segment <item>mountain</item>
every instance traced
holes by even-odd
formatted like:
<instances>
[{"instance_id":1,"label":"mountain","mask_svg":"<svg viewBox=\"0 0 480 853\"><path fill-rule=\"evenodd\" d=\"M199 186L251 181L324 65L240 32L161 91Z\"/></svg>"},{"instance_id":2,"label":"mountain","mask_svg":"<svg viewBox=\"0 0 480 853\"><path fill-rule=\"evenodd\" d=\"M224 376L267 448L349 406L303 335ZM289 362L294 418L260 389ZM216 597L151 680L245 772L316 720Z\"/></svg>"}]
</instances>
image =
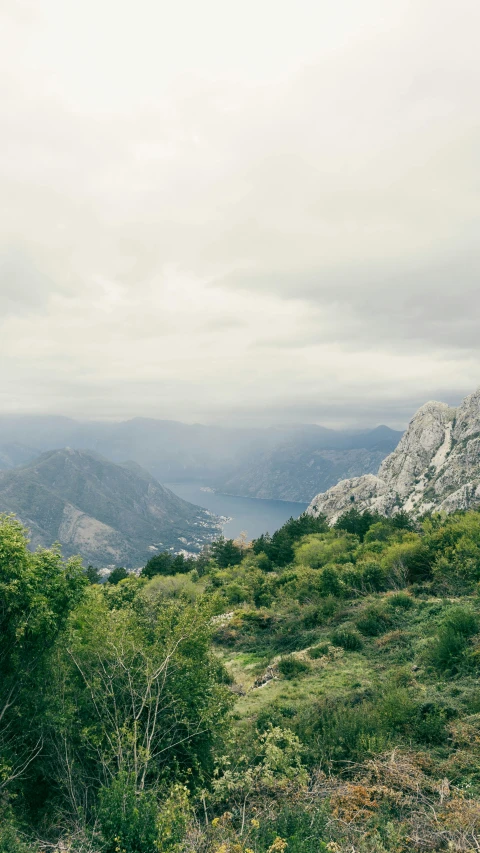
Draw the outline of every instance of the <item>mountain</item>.
<instances>
[{"instance_id":1,"label":"mountain","mask_svg":"<svg viewBox=\"0 0 480 853\"><path fill-rule=\"evenodd\" d=\"M80 422L63 417L25 415L21 416L3 415L0 419L0 445L18 442L37 449L37 453L67 446L99 453L110 461L120 463L127 459L134 460L162 482L197 481L209 485L214 479L224 477L259 452L265 451L279 442L287 432L275 429L240 429L199 424L186 424L174 421L140 418L119 422Z\"/></svg>"},{"instance_id":2,"label":"mountain","mask_svg":"<svg viewBox=\"0 0 480 853\"><path fill-rule=\"evenodd\" d=\"M0 473L0 512L14 512L29 529L32 547L49 546L59 541L66 556L80 554L85 562L98 566L121 565L127 568L141 566L158 550L167 549L196 551L219 532L216 518L206 511L183 500L161 485L148 473L135 463L113 464L95 453L66 449L47 452L24 466Z\"/></svg>"},{"instance_id":3,"label":"mountain","mask_svg":"<svg viewBox=\"0 0 480 853\"><path fill-rule=\"evenodd\" d=\"M337 483L339 479L376 471L381 461L397 444L401 434L384 426L365 432L338 431L315 425L289 425L264 428L240 428L181 423L173 421L138 418L122 422L78 422L62 416L0 416L0 446L19 443L40 452L66 446L99 453L112 462L121 463L126 459L134 460L161 482L198 482L222 492L245 496L308 502L317 493Z\"/></svg>"},{"instance_id":4,"label":"mountain","mask_svg":"<svg viewBox=\"0 0 480 853\"><path fill-rule=\"evenodd\" d=\"M0 470L7 470L26 463L38 456L38 451L22 444L13 442L8 444L0 445Z\"/></svg>"},{"instance_id":5,"label":"mountain","mask_svg":"<svg viewBox=\"0 0 480 853\"><path fill-rule=\"evenodd\" d=\"M388 516L402 509L418 515L431 510L450 512L480 505L480 388L465 399L457 409L440 402L428 402L418 410L395 450L383 460L376 476L371 474L344 480L313 499L308 510L312 515L325 514L332 522L344 511L354 506L360 510L371 509Z\"/></svg>"},{"instance_id":6,"label":"mountain","mask_svg":"<svg viewBox=\"0 0 480 853\"><path fill-rule=\"evenodd\" d=\"M356 477L363 474L376 472L383 459L397 444L402 434L384 426L364 433L353 433L313 430L296 431L294 437L258 457L249 465L242 467L231 476L216 485L222 492L250 497L307 502L320 490L326 490L346 477Z\"/></svg>"}]
</instances>

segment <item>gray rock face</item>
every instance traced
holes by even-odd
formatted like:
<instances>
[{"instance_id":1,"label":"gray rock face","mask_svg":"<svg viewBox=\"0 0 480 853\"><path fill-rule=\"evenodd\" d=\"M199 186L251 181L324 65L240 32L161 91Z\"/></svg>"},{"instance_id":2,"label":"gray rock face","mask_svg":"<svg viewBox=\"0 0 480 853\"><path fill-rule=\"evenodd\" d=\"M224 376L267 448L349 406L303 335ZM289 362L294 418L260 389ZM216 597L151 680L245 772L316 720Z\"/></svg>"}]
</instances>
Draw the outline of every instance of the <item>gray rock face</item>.
<instances>
[{"instance_id":1,"label":"gray rock face","mask_svg":"<svg viewBox=\"0 0 480 853\"><path fill-rule=\"evenodd\" d=\"M390 516L403 509L418 515L429 510L452 512L457 509L466 509L480 504L480 389L467 397L456 410L441 402L428 402L418 410L397 447L381 464L377 476L370 475L343 481L333 488L315 497L307 511L314 515L325 514L332 523L344 512L354 506L361 511L368 509Z\"/></svg>"}]
</instances>

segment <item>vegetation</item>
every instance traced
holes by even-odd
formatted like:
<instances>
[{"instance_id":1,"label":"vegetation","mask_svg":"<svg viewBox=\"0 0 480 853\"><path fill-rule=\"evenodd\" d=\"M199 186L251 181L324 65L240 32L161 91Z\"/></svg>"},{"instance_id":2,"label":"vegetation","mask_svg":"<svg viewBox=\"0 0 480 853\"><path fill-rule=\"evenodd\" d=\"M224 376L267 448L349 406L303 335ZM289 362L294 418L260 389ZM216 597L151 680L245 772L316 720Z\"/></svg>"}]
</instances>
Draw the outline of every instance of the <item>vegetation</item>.
<instances>
[{"instance_id":1,"label":"vegetation","mask_svg":"<svg viewBox=\"0 0 480 853\"><path fill-rule=\"evenodd\" d=\"M480 848L480 512L429 516L416 523L403 512L391 520L351 509L330 529L323 520L304 516L251 543L220 539L195 560L166 552L152 558L139 576L116 574L112 583L99 584L95 570L84 570L78 560L63 561L57 550L29 552L22 527L11 517L0 518L0 853L35 853L60 849L74 853L354 853L399 853L448 850L463 853Z\"/></svg>"}]
</instances>

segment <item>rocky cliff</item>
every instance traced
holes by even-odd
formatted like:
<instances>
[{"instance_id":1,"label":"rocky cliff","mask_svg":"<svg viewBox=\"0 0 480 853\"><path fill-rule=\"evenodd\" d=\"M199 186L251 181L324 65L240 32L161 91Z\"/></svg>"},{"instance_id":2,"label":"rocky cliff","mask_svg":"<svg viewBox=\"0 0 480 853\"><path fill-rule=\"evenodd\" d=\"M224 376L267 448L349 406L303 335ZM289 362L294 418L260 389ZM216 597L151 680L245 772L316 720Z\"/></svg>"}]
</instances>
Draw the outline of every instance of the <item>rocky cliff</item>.
<instances>
[{"instance_id":1,"label":"rocky cliff","mask_svg":"<svg viewBox=\"0 0 480 853\"><path fill-rule=\"evenodd\" d=\"M371 509L388 516L403 509L418 515L431 510L448 512L480 505L480 388L466 398L456 410L441 402L430 402L421 407L415 415L397 447L381 464L377 475L370 474L342 481L332 488L314 498L307 511L313 515L325 514L332 523L344 512L354 506L361 511Z\"/></svg>"}]
</instances>

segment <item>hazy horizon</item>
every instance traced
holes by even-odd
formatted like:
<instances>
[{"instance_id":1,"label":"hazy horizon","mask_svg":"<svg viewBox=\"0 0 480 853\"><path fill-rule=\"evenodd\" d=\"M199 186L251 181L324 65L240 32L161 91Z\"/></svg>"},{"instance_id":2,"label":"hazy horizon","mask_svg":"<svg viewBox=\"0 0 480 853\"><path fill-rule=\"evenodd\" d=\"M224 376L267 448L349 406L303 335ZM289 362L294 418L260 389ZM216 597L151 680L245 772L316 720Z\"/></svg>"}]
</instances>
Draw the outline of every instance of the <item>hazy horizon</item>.
<instances>
[{"instance_id":1,"label":"hazy horizon","mask_svg":"<svg viewBox=\"0 0 480 853\"><path fill-rule=\"evenodd\" d=\"M478 386L480 371L479 204L480 156L479 51L480 5L472 0L392 0L341 0L334 4L309 0L232 4L218 0L165 2L154 0L65 3L60 0L4 0L1 13L4 43L1 55L0 260L0 413L58 413L78 419L124 420L139 416L190 422L257 424L294 422L359 428L380 424L403 429L417 408L431 398L455 404Z\"/></svg>"}]
</instances>

